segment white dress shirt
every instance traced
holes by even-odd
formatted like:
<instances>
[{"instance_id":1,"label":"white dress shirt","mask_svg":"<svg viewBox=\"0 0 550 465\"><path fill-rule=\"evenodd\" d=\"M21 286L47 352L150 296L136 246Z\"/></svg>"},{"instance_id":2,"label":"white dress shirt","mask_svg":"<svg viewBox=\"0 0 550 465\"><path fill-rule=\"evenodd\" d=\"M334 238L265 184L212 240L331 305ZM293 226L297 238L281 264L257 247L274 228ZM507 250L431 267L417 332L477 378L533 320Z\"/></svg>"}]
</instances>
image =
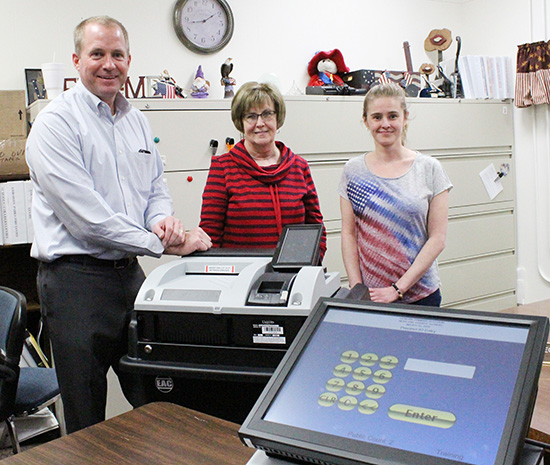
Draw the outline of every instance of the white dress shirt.
<instances>
[{"instance_id":1,"label":"white dress shirt","mask_svg":"<svg viewBox=\"0 0 550 465\"><path fill-rule=\"evenodd\" d=\"M158 152L154 144L150 127L144 115L136 109L119 93L116 98L116 115L112 115L108 105L90 92L80 81L76 86L62 94L38 114L27 140L26 156L34 189L32 214L35 236L30 255L40 260L48 262L65 255L85 254L104 259L118 259L128 256L143 255L160 256L163 251L162 243L151 230L153 225L173 212L170 195L163 179L163 166Z\"/></svg>"}]
</instances>

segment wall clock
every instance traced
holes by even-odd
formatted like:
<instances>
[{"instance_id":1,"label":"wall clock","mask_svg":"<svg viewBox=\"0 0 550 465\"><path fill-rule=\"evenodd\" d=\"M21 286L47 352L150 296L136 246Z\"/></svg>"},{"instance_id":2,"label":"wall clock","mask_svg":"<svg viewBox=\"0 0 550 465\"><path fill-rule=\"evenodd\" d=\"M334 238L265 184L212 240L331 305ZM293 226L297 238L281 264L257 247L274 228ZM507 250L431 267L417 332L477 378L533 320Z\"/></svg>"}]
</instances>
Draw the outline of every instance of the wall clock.
<instances>
[{"instance_id":1,"label":"wall clock","mask_svg":"<svg viewBox=\"0 0 550 465\"><path fill-rule=\"evenodd\" d=\"M173 18L174 28L179 39L186 47L195 52L203 54L207 54L217 52L227 45L233 33L234 27L234 19L231 9L226 0L178 0L175 5Z\"/></svg>"}]
</instances>

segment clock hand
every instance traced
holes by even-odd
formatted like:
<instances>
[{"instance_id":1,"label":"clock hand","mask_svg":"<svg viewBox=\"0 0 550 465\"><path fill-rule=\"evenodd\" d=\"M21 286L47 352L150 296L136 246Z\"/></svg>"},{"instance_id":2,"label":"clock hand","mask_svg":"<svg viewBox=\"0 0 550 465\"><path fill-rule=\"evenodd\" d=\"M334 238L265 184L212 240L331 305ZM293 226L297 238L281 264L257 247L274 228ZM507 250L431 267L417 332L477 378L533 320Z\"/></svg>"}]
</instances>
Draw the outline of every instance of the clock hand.
<instances>
[{"instance_id":1,"label":"clock hand","mask_svg":"<svg viewBox=\"0 0 550 465\"><path fill-rule=\"evenodd\" d=\"M212 15L211 16L207 18L202 20L192 21L189 23L204 23L216 15L214 14Z\"/></svg>"}]
</instances>

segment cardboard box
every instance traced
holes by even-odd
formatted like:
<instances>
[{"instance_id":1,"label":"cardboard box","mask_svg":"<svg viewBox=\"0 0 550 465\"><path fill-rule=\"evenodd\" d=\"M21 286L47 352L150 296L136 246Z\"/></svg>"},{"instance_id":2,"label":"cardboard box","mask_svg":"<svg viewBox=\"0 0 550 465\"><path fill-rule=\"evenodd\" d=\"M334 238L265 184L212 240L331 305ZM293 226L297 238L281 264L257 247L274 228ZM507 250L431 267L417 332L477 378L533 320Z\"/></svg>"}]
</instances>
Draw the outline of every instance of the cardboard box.
<instances>
[{"instance_id":1,"label":"cardboard box","mask_svg":"<svg viewBox=\"0 0 550 465\"><path fill-rule=\"evenodd\" d=\"M8 139L12 137L27 137L28 129L26 113L25 94L24 90L15 90L13 91L0 91L0 140Z\"/></svg>"},{"instance_id":2,"label":"cardboard box","mask_svg":"<svg viewBox=\"0 0 550 465\"><path fill-rule=\"evenodd\" d=\"M29 170L25 158L25 152L26 138L23 137L0 140L0 181L22 179L27 179L29 175Z\"/></svg>"}]
</instances>

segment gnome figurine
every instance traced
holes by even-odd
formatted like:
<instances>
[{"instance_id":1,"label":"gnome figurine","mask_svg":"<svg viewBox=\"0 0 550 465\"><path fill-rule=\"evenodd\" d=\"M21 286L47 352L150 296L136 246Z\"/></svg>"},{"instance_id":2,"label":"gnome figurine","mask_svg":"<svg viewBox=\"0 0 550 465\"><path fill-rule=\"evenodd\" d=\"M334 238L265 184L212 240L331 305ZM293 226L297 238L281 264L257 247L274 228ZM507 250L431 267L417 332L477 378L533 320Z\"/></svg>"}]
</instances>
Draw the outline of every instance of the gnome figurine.
<instances>
[{"instance_id":1,"label":"gnome figurine","mask_svg":"<svg viewBox=\"0 0 550 465\"><path fill-rule=\"evenodd\" d=\"M196 75L191 87L191 96L195 98L206 98L208 95L208 90L211 84L206 80L205 80L201 65L200 64L197 70Z\"/></svg>"}]
</instances>

